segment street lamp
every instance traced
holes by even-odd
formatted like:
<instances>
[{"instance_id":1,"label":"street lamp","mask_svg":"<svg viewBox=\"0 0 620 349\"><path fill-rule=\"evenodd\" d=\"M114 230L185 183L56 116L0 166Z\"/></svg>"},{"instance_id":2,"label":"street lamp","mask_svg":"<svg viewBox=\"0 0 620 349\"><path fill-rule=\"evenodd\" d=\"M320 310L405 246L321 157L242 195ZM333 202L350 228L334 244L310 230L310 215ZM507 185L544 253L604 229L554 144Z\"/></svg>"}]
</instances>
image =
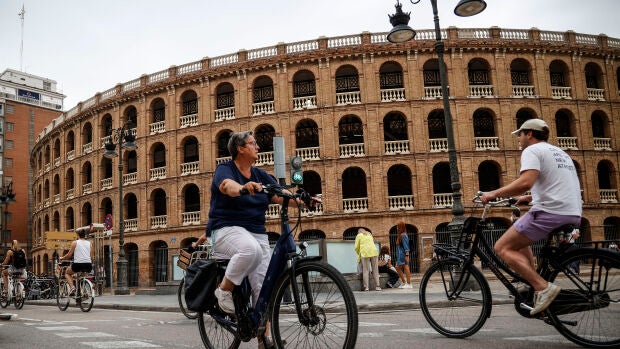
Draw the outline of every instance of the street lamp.
<instances>
[{"instance_id":1,"label":"street lamp","mask_svg":"<svg viewBox=\"0 0 620 349\"><path fill-rule=\"evenodd\" d=\"M453 231L461 228L464 220L463 216L464 210L461 198L459 176L456 154L452 120L450 108L445 64L443 55L445 47L442 40L436 0L431 0L434 18L436 42L434 46L438 57L441 88L444 111L445 124L448 146L449 161L453 202L452 206L453 220L449 225L449 231ZM415 37L416 33L413 29L408 26L409 18L409 13L402 13L401 4L397 1L395 14L390 16L390 22L394 26L387 36L387 40L393 43L399 43L411 40ZM464 17L476 15L484 10L487 6L484 0L460 0L454 10L455 15ZM411 4L418 4L421 0L414 1L410 0Z\"/></svg>"},{"instance_id":2,"label":"street lamp","mask_svg":"<svg viewBox=\"0 0 620 349\"><path fill-rule=\"evenodd\" d=\"M126 122L122 127L115 129L113 136L111 133L109 140L105 145L105 149L104 157L111 159L117 156L119 157L118 171L119 173L119 198L118 202L119 252L117 262L117 287L115 291L115 295L129 295L129 290L127 280L127 266L128 262L125 258L124 243L124 230L123 207L123 150L131 151L136 149L135 137L129 128ZM118 155L115 150L116 144L120 144Z\"/></svg>"},{"instance_id":3,"label":"street lamp","mask_svg":"<svg viewBox=\"0 0 620 349\"><path fill-rule=\"evenodd\" d=\"M8 249L7 242L11 239L5 235L7 235L8 219L8 204L15 202L15 194L13 191L13 182L11 181L7 186L3 186L0 190L0 204L3 208L3 214L2 223L0 226L0 232L2 236L3 248L4 256L6 256Z\"/></svg>"}]
</instances>

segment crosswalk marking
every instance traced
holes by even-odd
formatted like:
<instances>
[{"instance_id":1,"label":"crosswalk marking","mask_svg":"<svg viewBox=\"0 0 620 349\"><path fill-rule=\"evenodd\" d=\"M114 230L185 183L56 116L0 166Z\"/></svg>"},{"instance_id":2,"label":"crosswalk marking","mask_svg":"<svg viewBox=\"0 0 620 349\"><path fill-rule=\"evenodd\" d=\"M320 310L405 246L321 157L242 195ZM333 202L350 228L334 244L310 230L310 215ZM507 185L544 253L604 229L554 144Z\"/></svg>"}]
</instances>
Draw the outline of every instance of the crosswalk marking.
<instances>
[{"instance_id":1,"label":"crosswalk marking","mask_svg":"<svg viewBox=\"0 0 620 349\"><path fill-rule=\"evenodd\" d=\"M528 341L543 342L562 343L566 343L566 339L563 336L559 335L542 335L540 336L535 336L513 337L506 337L503 339L509 340Z\"/></svg>"},{"instance_id":2,"label":"crosswalk marking","mask_svg":"<svg viewBox=\"0 0 620 349\"><path fill-rule=\"evenodd\" d=\"M117 337L116 335L103 332L67 332L63 333L59 333L55 334L57 335L64 338L87 338L108 337Z\"/></svg>"},{"instance_id":3,"label":"crosswalk marking","mask_svg":"<svg viewBox=\"0 0 620 349\"><path fill-rule=\"evenodd\" d=\"M140 348L157 347L161 347L157 345L144 342L138 341L110 341L106 342L81 342L80 344L86 345L98 349L105 349L126 348Z\"/></svg>"},{"instance_id":4,"label":"crosswalk marking","mask_svg":"<svg viewBox=\"0 0 620 349\"><path fill-rule=\"evenodd\" d=\"M85 330L88 328L77 326L57 326L45 327L39 326L36 328L41 330L48 331L74 331Z\"/></svg>"}]
</instances>

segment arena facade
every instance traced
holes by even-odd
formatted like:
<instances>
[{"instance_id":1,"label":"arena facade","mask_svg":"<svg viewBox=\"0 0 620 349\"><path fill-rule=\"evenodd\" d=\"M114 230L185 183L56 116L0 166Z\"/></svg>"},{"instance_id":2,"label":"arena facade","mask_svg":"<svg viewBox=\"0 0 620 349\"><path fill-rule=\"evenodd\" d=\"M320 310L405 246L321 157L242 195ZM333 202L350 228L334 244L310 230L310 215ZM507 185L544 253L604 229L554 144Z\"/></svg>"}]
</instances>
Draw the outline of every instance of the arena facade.
<instances>
[{"instance_id":1,"label":"arena facade","mask_svg":"<svg viewBox=\"0 0 620 349\"><path fill-rule=\"evenodd\" d=\"M368 33L287 43L204 59L144 75L101 92L58 117L38 137L29 159L34 170L32 231L34 270L38 273L51 272L52 260L62 251L46 248L47 231L69 231L103 221L109 213L115 218L112 237L102 237L100 260L108 273L118 251L118 203L123 201L124 248L129 262L128 283L134 289L175 283L174 255L203 233L209 211L209 188L216 164L229 158L226 145L230 132L253 130L261 150L257 166L273 174L273 136L284 137L287 156L298 155L304 159L304 186L312 193L322 193L323 203L316 212L301 211L304 217L297 239L354 239L357 226L368 227L381 244L395 244L395 223L401 219L408 225L414 256L410 265L415 272L424 271L432 259L432 243L440 239L452 217L452 202L445 126L437 56L434 50L434 30L419 30L415 40L400 44L387 43L384 33ZM618 198L620 131L620 39L599 35L525 29L482 28L468 29L451 27L442 31L446 47L445 55L458 164L466 215L474 213L470 199L480 189L490 191L518 177L520 149L512 131L529 118L542 118L551 126L550 142L568 151L578 171L583 195L582 240L618 240L620 221ZM119 198L118 158L111 160L104 157L105 145L123 125L136 137L137 150L123 152L123 198ZM278 237L277 206L267 211L269 238ZM508 208L494 210L494 226L499 232L508 226Z\"/></svg>"}]
</instances>

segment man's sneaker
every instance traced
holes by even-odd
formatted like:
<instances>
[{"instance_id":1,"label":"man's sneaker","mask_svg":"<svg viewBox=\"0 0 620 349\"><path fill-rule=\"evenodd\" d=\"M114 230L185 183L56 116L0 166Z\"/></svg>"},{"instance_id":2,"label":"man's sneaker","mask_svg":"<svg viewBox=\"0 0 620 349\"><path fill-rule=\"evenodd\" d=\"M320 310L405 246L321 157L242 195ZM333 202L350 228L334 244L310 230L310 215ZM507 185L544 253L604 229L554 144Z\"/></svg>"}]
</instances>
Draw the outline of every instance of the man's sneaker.
<instances>
[{"instance_id":1,"label":"man's sneaker","mask_svg":"<svg viewBox=\"0 0 620 349\"><path fill-rule=\"evenodd\" d=\"M548 307L561 291L561 288L549 282L547 288L542 291L535 292L534 299L534 308L530 311L530 315L534 315L543 311L547 309Z\"/></svg>"},{"instance_id":2,"label":"man's sneaker","mask_svg":"<svg viewBox=\"0 0 620 349\"><path fill-rule=\"evenodd\" d=\"M231 291L225 291L218 287L215 291L215 295L218 301L218 305L221 310L225 312L230 314L234 314L235 310L234 303Z\"/></svg>"},{"instance_id":3,"label":"man's sneaker","mask_svg":"<svg viewBox=\"0 0 620 349\"><path fill-rule=\"evenodd\" d=\"M402 288L405 289L411 289L413 288L411 284L407 283L403 284Z\"/></svg>"}]
</instances>

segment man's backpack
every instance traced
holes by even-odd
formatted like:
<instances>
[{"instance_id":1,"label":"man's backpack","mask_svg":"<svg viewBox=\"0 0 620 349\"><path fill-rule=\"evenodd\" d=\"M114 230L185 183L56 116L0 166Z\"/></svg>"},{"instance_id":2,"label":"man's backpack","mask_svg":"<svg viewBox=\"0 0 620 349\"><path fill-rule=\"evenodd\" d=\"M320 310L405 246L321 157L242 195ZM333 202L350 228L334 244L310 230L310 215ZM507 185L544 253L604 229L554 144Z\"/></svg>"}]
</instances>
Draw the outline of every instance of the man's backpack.
<instances>
[{"instance_id":1,"label":"man's backpack","mask_svg":"<svg viewBox=\"0 0 620 349\"><path fill-rule=\"evenodd\" d=\"M23 249L22 249L15 251L14 249L13 254L13 267L17 268L18 269L25 268L27 264L25 254Z\"/></svg>"}]
</instances>

